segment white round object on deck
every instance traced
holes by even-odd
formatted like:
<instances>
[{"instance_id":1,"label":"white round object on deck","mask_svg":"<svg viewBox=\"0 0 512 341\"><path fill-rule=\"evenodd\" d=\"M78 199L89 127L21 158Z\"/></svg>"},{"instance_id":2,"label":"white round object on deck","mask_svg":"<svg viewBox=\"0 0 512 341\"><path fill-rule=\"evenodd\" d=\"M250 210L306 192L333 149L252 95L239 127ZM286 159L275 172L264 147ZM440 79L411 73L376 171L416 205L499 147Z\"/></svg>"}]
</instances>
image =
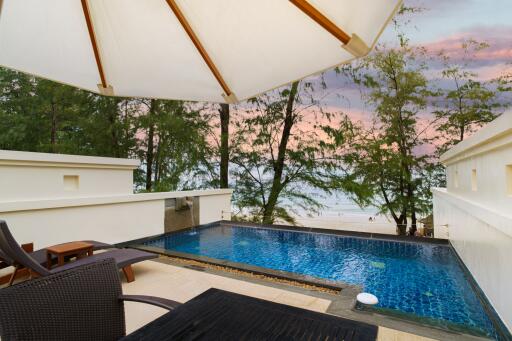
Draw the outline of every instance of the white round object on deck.
<instances>
[{"instance_id":1,"label":"white round object on deck","mask_svg":"<svg viewBox=\"0 0 512 341\"><path fill-rule=\"evenodd\" d=\"M378 303L378 299L375 295L368 293L361 293L357 295L357 301L367 305L375 305Z\"/></svg>"}]
</instances>

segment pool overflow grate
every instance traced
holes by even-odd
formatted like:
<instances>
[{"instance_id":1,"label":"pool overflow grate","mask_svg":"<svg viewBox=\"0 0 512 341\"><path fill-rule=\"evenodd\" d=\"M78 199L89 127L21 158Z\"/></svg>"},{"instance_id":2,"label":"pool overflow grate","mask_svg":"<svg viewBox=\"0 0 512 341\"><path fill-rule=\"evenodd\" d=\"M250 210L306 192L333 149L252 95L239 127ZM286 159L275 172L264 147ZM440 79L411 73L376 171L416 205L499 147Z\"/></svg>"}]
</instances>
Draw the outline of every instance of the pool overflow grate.
<instances>
[{"instance_id":1,"label":"pool overflow grate","mask_svg":"<svg viewBox=\"0 0 512 341\"><path fill-rule=\"evenodd\" d=\"M217 271L230 273L242 276L244 277L255 278L278 283L294 286L309 290L319 291L335 295L339 295L342 290L347 290L347 288L342 289L340 288L332 288L313 283L303 282L291 279L274 276L270 274L261 274L245 270L232 267L207 263L203 263L204 266L192 264L183 265L184 263L191 262L201 262L196 260L165 255L168 260L174 263L175 262L181 264L182 267L202 271L212 270Z\"/></svg>"}]
</instances>

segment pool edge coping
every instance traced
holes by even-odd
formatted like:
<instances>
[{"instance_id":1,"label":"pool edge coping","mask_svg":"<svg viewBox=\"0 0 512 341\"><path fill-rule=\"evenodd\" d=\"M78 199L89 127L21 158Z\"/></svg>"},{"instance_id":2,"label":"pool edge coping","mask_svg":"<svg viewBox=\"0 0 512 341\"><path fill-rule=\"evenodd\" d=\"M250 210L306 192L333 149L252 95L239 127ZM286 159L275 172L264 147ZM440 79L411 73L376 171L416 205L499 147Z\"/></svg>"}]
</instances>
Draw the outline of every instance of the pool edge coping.
<instances>
[{"instance_id":1,"label":"pool edge coping","mask_svg":"<svg viewBox=\"0 0 512 341\"><path fill-rule=\"evenodd\" d=\"M447 239L410 236L394 235L378 233L374 233L355 231L339 230L311 227L284 225L275 225L261 224L249 222L220 220L211 223L198 225L181 229L176 231L166 232L150 236L119 243L116 244L117 247L125 247L130 245L143 243L153 239L197 229L205 228L222 225L227 226L239 226L251 228L261 228L275 230L280 230L294 232L304 232L318 234L326 234L349 237L402 242L440 245L453 247Z\"/></svg>"},{"instance_id":2,"label":"pool edge coping","mask_svg":"<svg viewBox=\"0 0 512 341\"><path fill-rule=\"evenodd\" d=\"M362 287L357 285L350 284L339 281L336 282L305 275L296 274L291 272L277 270L235 262L187 253L166 250L161 248L147 246L145 245L136 244L129 247L149 252L155 253L166 256L189 260L200 262L212 265L219 266L265 276L286 280L336 291L350 291L357 292L354 296L354 306L355 304L355 296L362 291Z\"/></svg>"}]
</instances>

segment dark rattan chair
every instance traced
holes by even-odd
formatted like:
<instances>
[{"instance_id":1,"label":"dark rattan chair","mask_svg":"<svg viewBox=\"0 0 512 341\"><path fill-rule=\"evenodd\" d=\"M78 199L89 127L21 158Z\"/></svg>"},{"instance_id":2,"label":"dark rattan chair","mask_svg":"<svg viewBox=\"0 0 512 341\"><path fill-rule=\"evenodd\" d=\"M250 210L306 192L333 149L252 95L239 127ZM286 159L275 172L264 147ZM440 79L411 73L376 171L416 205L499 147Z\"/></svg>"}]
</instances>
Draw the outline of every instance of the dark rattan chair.
<instances>
[{"instance_id":1,"label":"dark rattan chair","mask_svg":"<svg viewBox=\"0 0 512 341\"><path fill-rule=\"evenodd\" d=\"M133 249L115 249L83 258L49 270L41 264L39 260L35 258L30 254L24 251L22 247L18 244L10 232L6 222L0 219L0 249L6 257L16 264L27 268L41 276L47 276L51 274L86 264L89 264L101 260L112 258L114 259L118 268L123 269L129 283L134 280L133 273L130 266L135 263L159 257L155 254Z\"/></svg>"},{"instance_id":2,"label":"dark rattan chair","mask_svg":"<svg viewBox=\"0 0 512 341\"><path fill-rule=\"evenodd\" d=\"M122 295L122 288L115 261L111 259L107 259L25 282L0 290L0 337L2 341L18 340L50 341L69 340L117 340L125 335L124 301L131 301L147 303L170 310L180 305L175 301L149 296L138 296Z\"/></svg>"}]
</instances>

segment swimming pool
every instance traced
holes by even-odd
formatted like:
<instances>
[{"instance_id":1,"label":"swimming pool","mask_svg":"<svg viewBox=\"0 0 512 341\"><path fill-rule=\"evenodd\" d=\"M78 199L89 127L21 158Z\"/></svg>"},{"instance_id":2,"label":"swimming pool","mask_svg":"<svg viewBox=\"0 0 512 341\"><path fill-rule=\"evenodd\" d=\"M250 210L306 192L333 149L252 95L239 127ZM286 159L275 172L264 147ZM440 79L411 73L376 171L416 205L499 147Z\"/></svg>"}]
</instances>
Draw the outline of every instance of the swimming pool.
<instances>
[{"instance_id":1,"label":"swimming pool","mask_svg":"<svg viewBox=\"0 0 512 341\"><path fill-rule=\"evenodd\" d=\"M206 256L212 258L315 277L328 280L363 286L365 292L374 293L380 299L377 308L385 312L393 312L445 328L465 331L469 333L497 338L494 326L470 284L452 248L447 245L364 238L330 234L300 232L276 229L223 225L187 230L144 242L148 246L195 255Z\"/></svg>"}]
</instances>

